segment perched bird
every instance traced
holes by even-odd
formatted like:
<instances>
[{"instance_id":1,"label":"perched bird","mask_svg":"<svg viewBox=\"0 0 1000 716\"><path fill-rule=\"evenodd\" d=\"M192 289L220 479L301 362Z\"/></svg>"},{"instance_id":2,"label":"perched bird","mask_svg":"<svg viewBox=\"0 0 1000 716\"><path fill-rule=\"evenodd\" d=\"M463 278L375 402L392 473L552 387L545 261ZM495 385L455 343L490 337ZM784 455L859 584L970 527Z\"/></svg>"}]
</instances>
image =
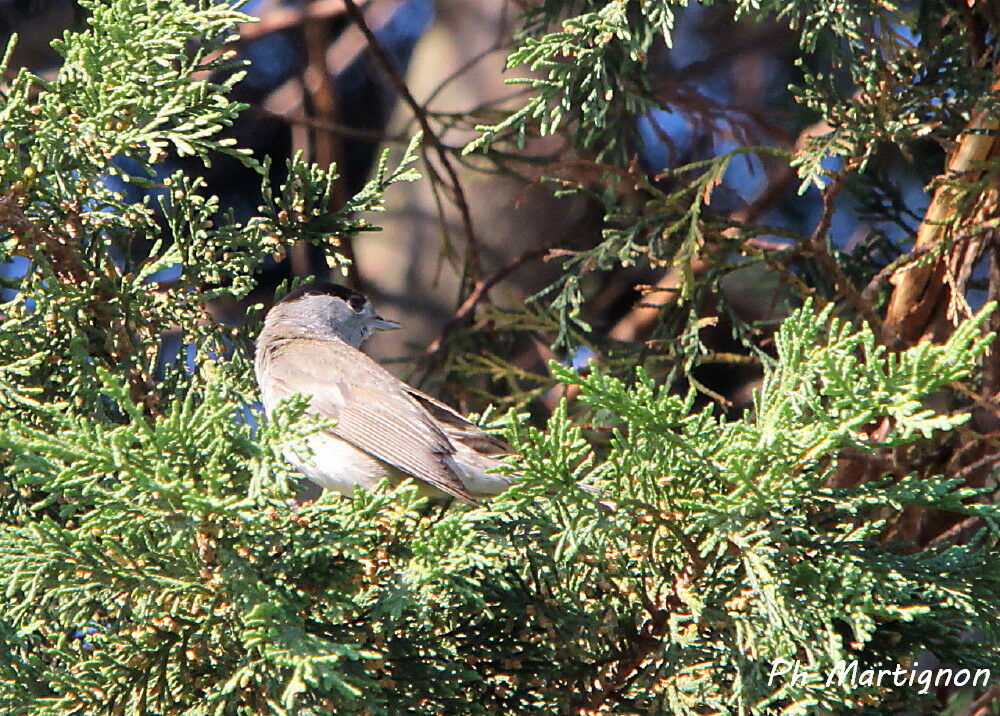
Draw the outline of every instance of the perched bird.
<instances>
[{"instance_id":1,"label":"perched bird","mask_svg":"<svg viewBox=\"0 0 1000 716\"><path fill-rule=\"evenodd\" d=\"M350 495L357 484L369 489L386 477L392 484L413 477L422 494L435 499L454 498L470 503L505 490L511 482L504 475L488 473L511 448L504 441L482 431L449 406L404 383L360 350L361 345L374 331L398 328L398 324L378 316L365 296L343 285L314 281L297 287L273 306L267 314L256 344L255 370L265 409L268 414L282 398L297 393L310 397L308 411L334 420L335 426L309 437L312 458L291 454L285 456L319 486Z\"/></svg>"}]
</instances>

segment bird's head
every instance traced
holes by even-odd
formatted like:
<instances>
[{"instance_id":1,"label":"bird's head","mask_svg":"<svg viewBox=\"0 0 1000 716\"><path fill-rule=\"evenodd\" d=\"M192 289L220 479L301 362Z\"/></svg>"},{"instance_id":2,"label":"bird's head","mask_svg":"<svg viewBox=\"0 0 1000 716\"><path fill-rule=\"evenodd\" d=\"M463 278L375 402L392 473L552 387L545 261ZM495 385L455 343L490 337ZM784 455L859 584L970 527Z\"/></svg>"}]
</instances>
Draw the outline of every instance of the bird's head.
<instances>
[{"instance_id":1,"label":"bird's head","mask_svg":"<svg viewBox=\"0 0 1000 716\"><path fill-rule=\"evenodd\" d=\"M321 335L334 335L356 348L375 331L395 329L401 327L398 323L383 318L377 314L367 297L352 288L329 282L314 281L296 287L272 307L265 320L266 324L279 323L296 325L316 332Z\"/></svg>"}]
</instances>

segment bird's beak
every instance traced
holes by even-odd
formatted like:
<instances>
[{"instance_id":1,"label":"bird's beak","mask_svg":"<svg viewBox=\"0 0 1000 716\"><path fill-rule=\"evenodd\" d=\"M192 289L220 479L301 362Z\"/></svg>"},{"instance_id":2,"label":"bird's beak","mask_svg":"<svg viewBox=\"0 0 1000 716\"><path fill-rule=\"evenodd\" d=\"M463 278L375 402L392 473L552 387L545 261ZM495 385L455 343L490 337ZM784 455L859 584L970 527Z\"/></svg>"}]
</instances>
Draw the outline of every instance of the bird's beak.
<instances>
[{"instance_id":1,"label":"bird's beak","mask_svg":"<svg viewBox=\"0 0 1000 716\"><path fill-rule=\"evenodd\" d=\"M401 328L401 324L397 323L397 322L385 319L380 316L376 315L372 323L373 328L380 331L391 330Z\"/></svg>"}]
</instances>

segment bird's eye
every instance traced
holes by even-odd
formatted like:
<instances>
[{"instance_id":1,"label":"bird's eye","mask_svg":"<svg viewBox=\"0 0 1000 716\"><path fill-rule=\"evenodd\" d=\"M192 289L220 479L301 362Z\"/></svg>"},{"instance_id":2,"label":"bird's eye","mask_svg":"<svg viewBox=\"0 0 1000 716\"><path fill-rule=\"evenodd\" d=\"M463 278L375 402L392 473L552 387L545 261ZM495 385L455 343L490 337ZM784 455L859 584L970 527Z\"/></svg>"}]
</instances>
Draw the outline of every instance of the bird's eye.
<instances>
[{"instance_id":1,"label":"bird's eye","mask_svg":"<svg viewBox=\"0 0 1000 716\"><path fill-rule=\"evenodd\" d=\"M352 310L357 313L361 313L363 311L366 302L365 299L359 296L351 296L348 303Z\"/></svg>"}]
</instances>

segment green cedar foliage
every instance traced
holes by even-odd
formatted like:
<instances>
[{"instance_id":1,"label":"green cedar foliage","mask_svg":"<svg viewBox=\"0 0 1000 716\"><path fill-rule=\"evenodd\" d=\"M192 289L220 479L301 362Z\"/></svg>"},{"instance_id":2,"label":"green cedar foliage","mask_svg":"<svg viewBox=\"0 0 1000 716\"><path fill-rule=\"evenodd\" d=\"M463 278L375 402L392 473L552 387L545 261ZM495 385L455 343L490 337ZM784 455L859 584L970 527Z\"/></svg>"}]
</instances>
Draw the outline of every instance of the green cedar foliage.
<instances>
[{"instance_id":1,"label":"green cedar foliage","mask_svg":"<svg viewBox=\"0 0 1000 716\"><path fill-rule=\"evenodd\" d=\"M502 166L505 155L524 148L527 137L562 133L580 156L605 168L598 189L581 182L576 190L594 197L604 208L604 240L564 262L564 276L533 299L547 298L559 324L558 347L579 341L573 335L588 328L580 309L595 290L587 278L614 265L676 266L683 274L678 314L662 322L677 334L691 317L684 309L687 302L717 288L729 259L746 267L748 250L723 230L737 228L742 240L763 232L805 245L808 238L781 227L749 228L707 210L713 190L732 161L785 155L800 179L800 190L829 186L835 159L842 162L843 173L864 171L878 150L893 146L909 159L928 151L919 141L932 139L949 148L973 110L998 113L997 94L990 89L995 60L989 46L977 56L971 28L980 22L997 36L995 12L976 18L946 2L928 2L907 6L881 0L834 2L826 0L706 2L701 5L726 8L736 20L789 23L801 52L795 63L801 74L789 95L808 117L821 118L830 131L804 135L802 145L790 150L763 144L768 139L749 131L736 112L684 108L684 100L666 107L696 126L717 124L717 135L734 135L743 146L682 167L668 167L659 178L671 180L668 191L634 168L633 156L640 143L634 118L649 109L665 106L664 93L651 85L656 41L671 45L675 16L689 0L545 0L527 5L506 66L516 74L505 81L526 87L527 97L493 124L477 124L480 135L463 148L466 154L481 154ZM719 253L707 275L696 281L688 266L696 245L709 244ZM855 278L862 287L876 274L880 266ZM977 188L959 180L955 188L958 195ZM754 251L750 262L766 263L772 257ZM567 193L575 182L559 178ZM845 265L850 259L827 247Z\"/></svg>"},{"instance_id":2,"label":"green cedar foliage","mask_svg":"<svg viewBox=\"0 0 1000 716\"><path fill-rule=\"evenodd\" d=\"M304 400L291 400L264 424L247 404L256 393L246 352L255 326L223 327L205 313L206 300L246 295L262 259L308 237L339 262L338 237L369 228L356 212L377 209L388 185L413 178L407 153L396 170L382 162L368 186L339 212L328 211L332 172L293 159L284 186L266 187L260 215L242 223L217 212L218 201L183 173L160 179L156 166L166 146L208 161L215 151L251 159L216 136L240 108L225 98L239 72L213 84L206 72L231 61L220 49L243 17L227 4L171 0L89 2L89 28L59 41L66 64L51 82L21 72L4 88L0 110L0 251L30 260L15 297L0 306L0 590L0 711L12 714L153 714L552 713L603 705L620 712L684 713L843 710L881 703L889 688L824 688L821 676L835 660L859 655L873 664L907 662L923 648L962 666L997 665L997 557L990 540L911 552L881 538L888 523L910 506L933 506L975 516L995 530L998 510L952 480L925 480L906 473L844 490L826 486L843 455L918 445L960 425L968 414L941 414L927 407L936 391L972 373L987 344L984 309L940 346L923 344L897 355L877 345L873 334L807 302L784 322L752 412L725 420L639 371L625 382L596 366L581 373L553 363L553 377L580 389L575 415L564 401L541 429L503 421L518 454L507 467L518 484L483 508L429 511L410 485L299 504L293 499L295 478L280 453L323 425L303 417ZM567 26L564 39L618 53L606 73L642 68L642 44L670 28L669 3L612 3ZM608 91L599 56L584 84L558 74L530 112L551 112L561 81L576 87L558 106L585 113ZM590 142L640 105L612 98L580 140ZM803 683L766 683L775 658L800 659L814 676ZM851 23L850 12L827 13L825 3L798 3L804 24ZM134 202L107 176L160 190L152 201ZM699 201L714 179L663 200L664 208ZM892 426L878 444L863 429L885 417ZM179 264L180 277L152 288L151 275ZM613 236L619 261L637 239L626 232ZM690 214L675 230L683 246L700 217ZM168 330L186 347L164 356ZM920 696L893 691L892 709ZM556 42L543 34L530 51Z\"/></svg>"}]
</instances>

